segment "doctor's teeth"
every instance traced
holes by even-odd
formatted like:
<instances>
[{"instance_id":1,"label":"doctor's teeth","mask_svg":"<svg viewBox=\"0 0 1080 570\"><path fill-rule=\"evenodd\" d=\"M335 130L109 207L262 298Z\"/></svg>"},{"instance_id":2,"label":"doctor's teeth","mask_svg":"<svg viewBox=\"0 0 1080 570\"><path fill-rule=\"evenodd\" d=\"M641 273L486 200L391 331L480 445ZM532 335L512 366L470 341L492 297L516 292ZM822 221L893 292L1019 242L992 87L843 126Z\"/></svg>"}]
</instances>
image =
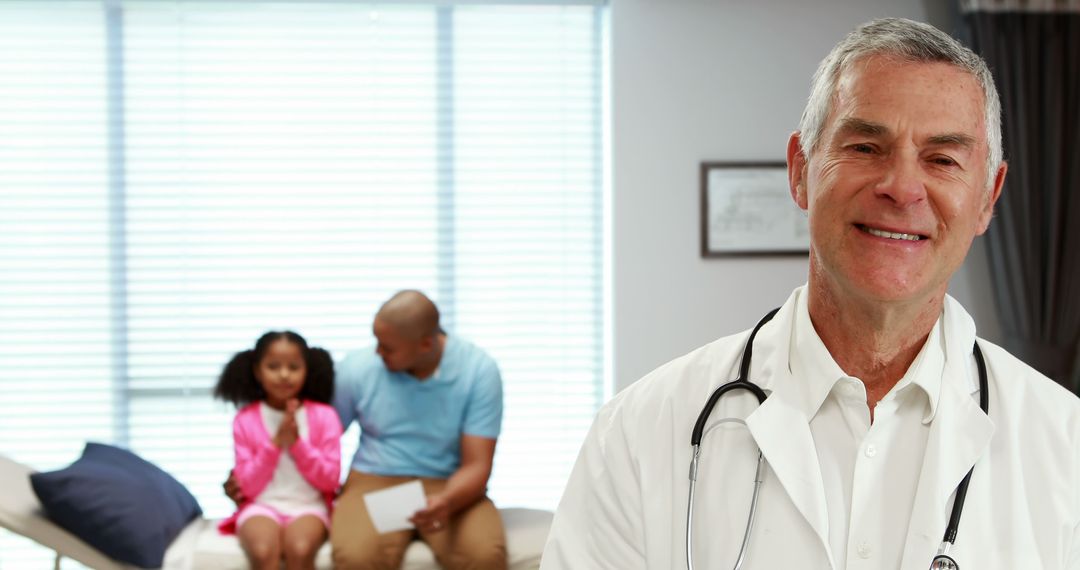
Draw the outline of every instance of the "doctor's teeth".
<instances>
[{"instance_id":1,"label":"doctor's teeth","mask_svg":"<svg viewBox=\"0 0 1080 570\"><path fill-rule=\"evenodd\" d=\"M901 240L916 241L922 238L917 235L902 233L890 232L874 229L875 228L866 227L867 232L878 237Z\"/></svg>"}]
</instances>

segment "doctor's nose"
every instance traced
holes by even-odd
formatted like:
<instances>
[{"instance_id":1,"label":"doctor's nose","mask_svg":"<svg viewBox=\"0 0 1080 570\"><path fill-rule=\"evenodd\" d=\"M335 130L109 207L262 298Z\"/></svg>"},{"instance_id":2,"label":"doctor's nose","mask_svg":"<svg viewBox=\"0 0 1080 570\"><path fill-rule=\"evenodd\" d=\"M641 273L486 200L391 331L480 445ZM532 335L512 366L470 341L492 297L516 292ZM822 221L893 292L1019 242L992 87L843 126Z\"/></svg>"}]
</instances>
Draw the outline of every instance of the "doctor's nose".
<instances>
[{"instance_id":1,"label":"doctor's nose","mask_svg":"<svg viewBox=\"0 0 1080 570\"><path fill-rule=\"evenodd\" d=\"M899 207L905 207L919 202L926 198L927 194L924 180L916 157L906 156L902 152L898 152L890 157L883 166L881 178L875 187L875 194L892 202Z\"/></svg>"}]
</instances>

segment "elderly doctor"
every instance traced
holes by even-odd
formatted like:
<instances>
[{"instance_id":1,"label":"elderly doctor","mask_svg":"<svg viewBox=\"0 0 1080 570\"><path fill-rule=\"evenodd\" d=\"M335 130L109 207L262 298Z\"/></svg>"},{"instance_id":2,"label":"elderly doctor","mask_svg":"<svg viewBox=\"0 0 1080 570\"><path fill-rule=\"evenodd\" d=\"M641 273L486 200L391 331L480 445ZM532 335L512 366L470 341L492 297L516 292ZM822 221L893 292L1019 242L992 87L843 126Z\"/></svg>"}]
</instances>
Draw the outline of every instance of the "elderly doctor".
<instances>
[{"instance_id":1,"label":"elderly doctor","mask_svg":"<svg viewBox=\"0 0 1080 570\"><path fill-rule=\"evenodd\" d=\"M946 292L947 282L965 258L974 237L986 231L1007 171L1001 155L998 97L990 73L979 57L930 25L891 19L864 24L839 43L818 68L799 129L788 141L787 158L792 199L810 216L809 283L795 291L753 339L748 378L769 395L762 405L751 391L735 390L720 398L704 426L695 497L689 502L690 436L700 411L715 389L737 377L750 332L725 337L658 368L603 407L586 439L559 507L543 557L542 569L651 569L702 568L793 569L928 569L942 550L935 567L966 569L1080 569L1080 403L1075 396L996 346L977 337L973 320ZM959 485L972 472L954 546L942 545ZM752 531L743 544L754 494L759 448L764 460ZM981 390L977 352L985 359L987 390ZM988 397L988 413L980 409L980 397Z\"/></svg>"}]
</instances>

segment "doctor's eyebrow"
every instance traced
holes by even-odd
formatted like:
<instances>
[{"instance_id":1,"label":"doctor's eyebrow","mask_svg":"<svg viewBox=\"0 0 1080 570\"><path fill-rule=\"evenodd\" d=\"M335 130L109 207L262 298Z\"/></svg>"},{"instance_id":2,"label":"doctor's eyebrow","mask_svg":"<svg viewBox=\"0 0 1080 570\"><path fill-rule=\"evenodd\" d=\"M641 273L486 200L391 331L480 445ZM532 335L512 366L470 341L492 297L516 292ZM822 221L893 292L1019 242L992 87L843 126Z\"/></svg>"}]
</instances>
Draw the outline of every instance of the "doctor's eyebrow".
<instances>
[{"instance_id":1,"label":"doctor's eyebrow","mask_svg":"<svg viewBox=\"0 0 1080 570\"><path fill-rule=\"evenodd\" d=\"M969 135L962 133L947 133L930 137L926 140L929 145L940 146L958 146L967 149L975 148L976 143L976 139Z\"/></svg>"},{"instance_id":2,"label":"doctor's eyebrow","mask_svg":"<svg viewBox=\"0 0 1080 570\"><path fill-rule=\"evenodd\" d=\"M876 137L889 133L889 129L884 125L857 118L846 118L841 120L840 124L837 130L838 134L850 135L854 134L867 136Z\"/></svg>"}]
</instances>

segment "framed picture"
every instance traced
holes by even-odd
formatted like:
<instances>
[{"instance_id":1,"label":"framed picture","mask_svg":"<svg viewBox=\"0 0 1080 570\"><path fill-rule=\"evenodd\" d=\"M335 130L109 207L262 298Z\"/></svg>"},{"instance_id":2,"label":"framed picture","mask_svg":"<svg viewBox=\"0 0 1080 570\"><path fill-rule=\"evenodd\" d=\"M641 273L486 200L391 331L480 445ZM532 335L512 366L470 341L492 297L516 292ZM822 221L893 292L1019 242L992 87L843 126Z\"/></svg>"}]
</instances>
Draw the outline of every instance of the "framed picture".
<instances>
[{"instance_id":1,"label":"framed picture","mask_svg":"<svg viewBox=\"0 0 1080 570\"><path fill-rule=\"evenodd\" d=\"M740 163L704 162L701 166L701 253L703 257L717 257L733 255L806 254L809 247L809 234L807 216L794 202L790 194L786 165L782 162Z\"/></svg>"}]
</instances>

